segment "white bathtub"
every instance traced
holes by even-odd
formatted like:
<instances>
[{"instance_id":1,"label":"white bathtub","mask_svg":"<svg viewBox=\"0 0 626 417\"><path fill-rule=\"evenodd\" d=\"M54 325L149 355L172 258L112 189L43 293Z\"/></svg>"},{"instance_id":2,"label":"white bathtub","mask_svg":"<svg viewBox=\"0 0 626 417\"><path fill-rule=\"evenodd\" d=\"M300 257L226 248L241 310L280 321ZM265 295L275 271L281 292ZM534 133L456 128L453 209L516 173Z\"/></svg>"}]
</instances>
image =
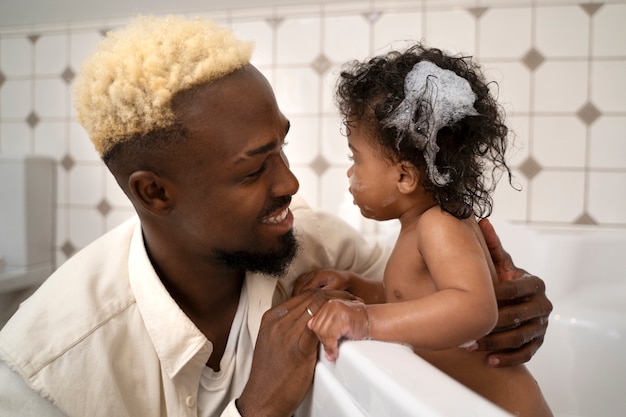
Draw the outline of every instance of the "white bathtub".
<instances>
[{"instance_id":1,"label":"white bathtub","mask_svg":"<svg viewBox=\"0 0 626 417\"><path fill-rule=\"evenodd\" d=\"M540 276L545 280L548 294L554 305L544 345L528 365L539 382L556 417L626 417L626 229L576 228L538 228L528 229L504 226L502 231L505 247L510 248L518 265Z\"/></svg>"},{"instance_id":2,"label":"white bathtub","mask_svg":"<svg viewBox=\"0 0 626 417\"><path fill-rule=\"evenodd\" d=\"M543 278L554 307L544 345L528 365L538 381L556 417L626 417L626 230L611 230L595 228L529 228L493 221L506 249L512 253L517 264ZM348 342L343 344L336 365L322 359L318 364L312 393L299 412L299 416L326 417L354 416L433 417L499 417L508 415L430 366L405 347L379 342Z\"/></svg>"}]
</instances>

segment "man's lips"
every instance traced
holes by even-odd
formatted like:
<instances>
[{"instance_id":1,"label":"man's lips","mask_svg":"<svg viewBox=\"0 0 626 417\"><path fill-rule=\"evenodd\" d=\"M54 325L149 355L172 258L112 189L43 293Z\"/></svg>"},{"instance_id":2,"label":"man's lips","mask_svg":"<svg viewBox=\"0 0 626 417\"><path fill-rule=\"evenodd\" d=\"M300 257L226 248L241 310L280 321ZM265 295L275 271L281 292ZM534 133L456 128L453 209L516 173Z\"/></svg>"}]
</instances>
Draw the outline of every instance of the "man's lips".
<instances>
[{"instance_id":1,"label":"man's lips","mask_svg":"<svg viewBox=\"0 0 626 417\"><path fill-rule=\"evenodd\" d=\"M289 209L288 207L283 209L278 212L271 215L262 219L262 223L267 224L276 224L280 223L286 219L289 213Z\"/></svg>"}]
</instances>

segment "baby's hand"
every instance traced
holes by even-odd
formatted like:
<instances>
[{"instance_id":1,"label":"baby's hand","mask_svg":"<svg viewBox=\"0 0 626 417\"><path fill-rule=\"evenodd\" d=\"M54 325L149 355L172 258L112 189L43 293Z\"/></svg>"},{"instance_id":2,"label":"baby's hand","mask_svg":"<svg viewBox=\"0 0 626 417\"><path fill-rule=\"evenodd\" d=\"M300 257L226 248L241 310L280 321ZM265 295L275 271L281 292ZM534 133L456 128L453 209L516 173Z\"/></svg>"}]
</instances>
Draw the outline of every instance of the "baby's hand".
<instances>
[{"instance_id":1,"label":"baby's hand","mask_svg":"<svg viewBox=\"0 0 626 417\"><path fill-rule=\"evenodd\" d=\"M294 284L293 295L296 295L308 289L323 289L338 290L342 291L347 289L349 285L349 275L344 271L329 269L317 269L301 275Z\"/></svg>"},{"instance_id":2,"label":"baby's hand","mask_svg":"<svg viewBox=\"0 0 626 417\"><path fill-rule=\"evenodd\" d=\"M335 361L339 353L339 342L344 339L355 340L369 339L369 319L366 305L360 301L351 301L334 299L326 302L318 312L314 314L307 324L310 329L315 333L324 347L326 358L331 361Z\"/></svg>"}]
</instances>

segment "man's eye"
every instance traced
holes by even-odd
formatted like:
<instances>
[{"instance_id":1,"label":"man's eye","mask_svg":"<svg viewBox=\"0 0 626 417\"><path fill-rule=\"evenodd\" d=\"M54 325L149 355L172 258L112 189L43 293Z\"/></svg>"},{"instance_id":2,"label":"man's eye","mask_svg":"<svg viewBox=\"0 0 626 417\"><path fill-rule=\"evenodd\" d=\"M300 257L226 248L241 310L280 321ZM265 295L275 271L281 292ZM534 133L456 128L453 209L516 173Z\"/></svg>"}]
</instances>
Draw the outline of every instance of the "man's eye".
<instances>
[{"instance_id":1,"label":"man's eye","mask_svg":"<svg viewBox=\"0 0 626 417\"><path fill-rule=\"evenodd\" d=\"M247 177L252 178L258 177L259 176L264 172L265 168L265 164L261 166L261 168L256 171L252 173L247 175Z\"/></svg>"}]
</instances>

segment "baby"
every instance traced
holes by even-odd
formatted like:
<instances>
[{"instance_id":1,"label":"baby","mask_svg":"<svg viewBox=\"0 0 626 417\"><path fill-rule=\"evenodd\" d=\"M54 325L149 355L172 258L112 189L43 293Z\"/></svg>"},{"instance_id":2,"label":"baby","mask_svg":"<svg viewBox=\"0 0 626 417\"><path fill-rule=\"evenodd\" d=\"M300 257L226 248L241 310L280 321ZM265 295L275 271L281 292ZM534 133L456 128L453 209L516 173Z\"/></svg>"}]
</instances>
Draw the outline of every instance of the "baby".
<instances>
[{"instance_id":1,"label":"baby","mask_svg":"<svg viewBox=\"0 0 626 417\"><path fill-rule=\"evenodd\" d=\"M489 368L484 365L486 353L472 350L473 341L489 333L497 322L497 306L493 288L497 275L476 219L489 216L492 208L491 194L502 171L512 178L505 159L508 132L500 107L492 96L478 66L468 58L449 56L439 50L416 45L402 53L395 51L352 66L341 73L337 89L337 102L342 115L353 163L348 172L351 195L365 217L378 220L399 219L401 228L384 274L384 303L365 304L360 302L329 301L308 322L308 327L317 334L330 361L337 359L339 340L368 338L409 344L417 354L471 389L517 416L540 417L552 415L535 380L523 365L506 368ZM373 300L372 296L352 285L353 292L364 300Z\"/></svg>"}]
</instances>

